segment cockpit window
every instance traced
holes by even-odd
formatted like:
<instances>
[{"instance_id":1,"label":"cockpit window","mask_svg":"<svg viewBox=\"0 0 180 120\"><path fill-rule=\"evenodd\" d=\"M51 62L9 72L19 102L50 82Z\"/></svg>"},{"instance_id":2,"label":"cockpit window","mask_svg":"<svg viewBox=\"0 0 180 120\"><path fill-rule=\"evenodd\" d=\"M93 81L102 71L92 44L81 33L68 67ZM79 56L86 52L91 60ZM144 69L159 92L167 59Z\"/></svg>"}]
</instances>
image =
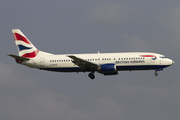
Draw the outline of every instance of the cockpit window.
<instances>
[{"instance_id":1,"label":"cockpit window","mask_svg":"<svg viewBox=\"0 0 180 120\"><path fill-rule=\"evenodd\" d=\"M160 56L160 58L162 58L163 59L167 57L164 56Z\"/></svg>"}]
</instances>

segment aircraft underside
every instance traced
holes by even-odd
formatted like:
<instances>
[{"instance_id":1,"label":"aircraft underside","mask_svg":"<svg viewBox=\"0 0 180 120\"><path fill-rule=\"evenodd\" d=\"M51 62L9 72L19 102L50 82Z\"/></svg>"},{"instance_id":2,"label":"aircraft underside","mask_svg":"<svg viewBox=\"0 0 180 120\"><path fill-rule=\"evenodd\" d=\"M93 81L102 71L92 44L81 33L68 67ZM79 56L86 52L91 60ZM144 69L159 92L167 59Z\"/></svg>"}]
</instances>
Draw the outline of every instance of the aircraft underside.
<instances>
[{"instance_id":1,"label":"aircraft underside","mask_svg":"<svg viewBox=\"0 0 180 120\"><path fill-rule=\"evenodd\" d=\"M170 65L145 65L147 66L141 65L143 66L117 66L117 70L119 71L123 71L138 70L154 70L162 68L165 68L169 66ZM88 72L93 70L83 70L79 67L69 67L65 68L64 66L64 68L60 68L56 67L57 68L39 68L39 69L51 71L60 72L85 72L83 71ZM95 71L97 71L96 69Z\"/></svg>"},{"instance_id":2,"label":"aircraft underside","mask_svg":"<svg viewBox=\"0 0 180 120\"><path fill-rule=\"evenodd\" d=\"M118 74L118 71L133 71L133 70L155 70L155 76L158 76L158 74L157 71L160 71L163 70L163 68L165 68L168 67L169 65L140 65L140 66L117 66L117 71L113 72L113 74L111 74L112 72L110 72L110 74L107 73L104 73L104 75L117 75ZM79 67L58 68L57 66L56 68L38 68L42 70L54 71L54 72L90 72L89 75L88 75L91 79L94 79L96 77L94 76L94 72L96 72L97 70L90 70L90 69L87 69L87 70L82 69ZM102 73L103 74L103 73ZM114 73L115 73L115 74Z\"/></svg>"}]
</instances>

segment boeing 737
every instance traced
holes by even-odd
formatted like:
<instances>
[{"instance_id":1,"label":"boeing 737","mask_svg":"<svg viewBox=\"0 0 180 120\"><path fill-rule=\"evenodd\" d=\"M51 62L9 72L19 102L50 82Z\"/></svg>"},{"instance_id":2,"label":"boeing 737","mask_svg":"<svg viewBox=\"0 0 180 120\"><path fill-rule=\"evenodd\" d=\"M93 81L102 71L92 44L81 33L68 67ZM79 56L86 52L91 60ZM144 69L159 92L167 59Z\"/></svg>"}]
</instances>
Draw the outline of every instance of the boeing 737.
<instances>
[{"instance_id":1,"label":"boeing 737","mask_svg":"<svg viewBox=\"0 0 180 120\"><path fill-rule=\"evenodd\" d=\"M99 53L101 52L90 54L64 54L58 55L45 52L38 50L28 39L19 29L12 29L12 31L19 54L20 55L6 54L14 58L18 64L21 64L27 66L31 68L36 68L41 70L45 70L59 72L89 72L88 76L92 79L96 78L95 77L94 73L96 72L100 73L104 75L117 75L119 70L120 71L124 71L143 70L155 70L155 76L159 76L157 72L162 70L165 68L174 64L174 61L160 54L148 52L134 52L112 53Z\"/></svg>"}]
</instances>

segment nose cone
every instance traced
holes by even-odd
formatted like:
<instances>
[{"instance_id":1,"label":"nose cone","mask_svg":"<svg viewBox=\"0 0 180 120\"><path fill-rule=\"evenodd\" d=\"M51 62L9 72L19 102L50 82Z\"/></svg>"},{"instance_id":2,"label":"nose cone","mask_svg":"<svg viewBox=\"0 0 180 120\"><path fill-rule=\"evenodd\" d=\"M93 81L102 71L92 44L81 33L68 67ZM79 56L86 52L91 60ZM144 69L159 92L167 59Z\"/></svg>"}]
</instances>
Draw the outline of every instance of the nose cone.
<instances>
[{"instance_id":1,"label":"nose cone","mask_svg":"<svg viewBox=\"0 0 180 120\"><path fill-rule=\"evenodd\" d=\"M170 59L163 59L166 61L161 62L165 65L166 65L170 66L174 64L174 61Z\"/></svg>"},{"instance_id":2,"label":"nose cone","mask_svg":"<svg viewBox=\"0 0 180 120\"><path fill-rule=\"evenodd\" d=\"M173 60L166 58L167 59L162 59L160 63L162 65L166 66L167 67L173 65L175 62Z\"/></svg>"}]
</instances>

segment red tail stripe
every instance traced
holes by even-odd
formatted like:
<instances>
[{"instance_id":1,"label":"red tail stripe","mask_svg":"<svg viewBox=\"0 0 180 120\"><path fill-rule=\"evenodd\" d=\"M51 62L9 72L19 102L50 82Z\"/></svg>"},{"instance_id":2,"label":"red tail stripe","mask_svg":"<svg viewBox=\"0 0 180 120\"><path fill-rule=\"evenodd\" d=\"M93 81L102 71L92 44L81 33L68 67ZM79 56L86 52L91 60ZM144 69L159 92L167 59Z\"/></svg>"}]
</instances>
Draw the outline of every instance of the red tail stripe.
<instances>
[{"instance_id":1,"label":"red tail stripe","mask_svg":"<svg viewBox=\"0 0 180 120\"><path fill-rule=\"evenodd\" d=\"M12 34L14 35L15 42L16 41L22 41L28 44L31 44L28 39L21 35L17 33Z\"/></svg>"},{"instance_id":2,"label":"red tail stripe","mask_svg":"<svg viewBox=\"0 0 180 120\"><path fill-rule=\"evenodd\" d=\"M20 64L24 61L23 60L15 59L16 62Z\"/></svg>"},{"instance_id":3,"label":"red tail stripe","mask_svg":"<svg viewBox=\"0 0 180 120\"><path fill-rule=\"evenodd\" d=\"M35 51L31 53L27 53L23 55L22 56L22 57L31 58L37 57L35 56L38 54L39 50L35 50Z\"/></svg>"}]
</instances>

